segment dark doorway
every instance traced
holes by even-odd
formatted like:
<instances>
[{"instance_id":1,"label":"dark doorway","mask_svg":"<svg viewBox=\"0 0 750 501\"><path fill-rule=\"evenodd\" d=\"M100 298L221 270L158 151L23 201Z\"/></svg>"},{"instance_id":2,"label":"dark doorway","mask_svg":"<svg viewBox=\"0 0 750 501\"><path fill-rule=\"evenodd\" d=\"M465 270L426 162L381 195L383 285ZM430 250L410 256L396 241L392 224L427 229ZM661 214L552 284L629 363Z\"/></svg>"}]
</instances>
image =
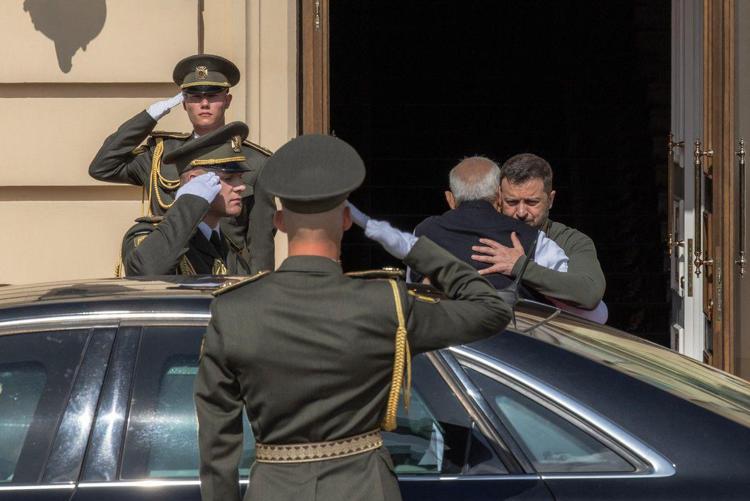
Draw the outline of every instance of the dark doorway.
<instances>
[{"instance_id":1,"label":"dark doorway","mask_svg":"<svg viewBox=\"0 0 750 501\"><path fill-rule=\"evenodd\" d=\"M331 122L333 133L354 145L364 157L369 170L365 185L351 198L363 210L409 231L425 217L447 210L443 197L449 169L465 156L481 153L501 163L516 152L534 152L546 158L554 168L557 199L550 217L584 232L594 239L607 280L606 302L610 310L610 324L668 346L668 306L664 251L665 145L669 120L670 4L668 0L607 1L589 0L547 1L417 0L402 2L375 0L330 0ZM343 254L345 269L363 269L395 264L394 260L364 238L360 230L348 233Z\"/></svg>"}]
</instances>

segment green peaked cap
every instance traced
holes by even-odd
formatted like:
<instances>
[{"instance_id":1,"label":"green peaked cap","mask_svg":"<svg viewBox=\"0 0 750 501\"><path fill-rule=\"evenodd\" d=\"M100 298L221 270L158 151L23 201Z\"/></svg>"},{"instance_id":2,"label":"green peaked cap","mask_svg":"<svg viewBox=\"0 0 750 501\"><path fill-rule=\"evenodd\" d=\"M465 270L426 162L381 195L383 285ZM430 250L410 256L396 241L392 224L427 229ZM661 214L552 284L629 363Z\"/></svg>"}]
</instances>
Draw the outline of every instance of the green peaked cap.
<instances>
[{"instance_id":1,"label":"green peaked cap","mask_svg":"<svg viewBox=\"0 0 750 501\"><path fill-rule=\"evenodd\" d=\"M242 141L247 137L249 130L244 122L233 122L202 136L188 141L182 146L164 155L163 162L169 164L175 164L179 174L196 167L209 169L220 170L226 172L244 172L250 170L246 164L246 158L242 150Z\"/></svg>"},{"instance_id":2,"label":"green peaked cap","mask_svg":"<svg viewBox=\"0 0 750 501\"><path fill-rule=\"evenodd\" d=\"M227 89L237 84L240 79L240 71L234 63L220 56L208 54L197 54L185 58L178 62L173 71L173 80L184 92L193 94L214 93Z\"/></svg>"},{"instance_id":3,"label":"green peaked cap","mask_svg":"<svg viewBox=\"0 0 750 501\"><path fill-rule=\"evenodd\" d=\"M365 166L363 160L353 147L339 138L323 135L310 134L301 136L291 140L276 151L268 160L258 181L271 194L279 197L284 207L297 213L320 213L334 208L346 199L350 193L362 184L365 176Z\"/></svg>"}]
</instances>

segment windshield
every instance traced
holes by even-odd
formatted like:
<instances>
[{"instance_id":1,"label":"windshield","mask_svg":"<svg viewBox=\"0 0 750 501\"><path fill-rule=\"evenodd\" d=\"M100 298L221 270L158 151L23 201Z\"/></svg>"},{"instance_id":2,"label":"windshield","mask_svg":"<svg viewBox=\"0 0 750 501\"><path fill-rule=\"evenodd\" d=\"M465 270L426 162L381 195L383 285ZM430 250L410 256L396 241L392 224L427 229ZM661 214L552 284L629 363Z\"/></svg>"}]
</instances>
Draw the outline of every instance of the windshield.
<instances>
[{"instance_id":1,"label":"windshield","mask_svg":"<svg viewBox=\"0 0 750 501\"><path fill-rule=\"evenodd\" d=\"M591 327L573 320L558 317L532 330L527 335L556 345L566 350L605 364L613 368L746 426L750 427L750 383L722 371L700 363L683 355L641 339L604 326ZM538 322L538 318L518 312L518 329L523 330Z\"/></svg>"}]
</instances>

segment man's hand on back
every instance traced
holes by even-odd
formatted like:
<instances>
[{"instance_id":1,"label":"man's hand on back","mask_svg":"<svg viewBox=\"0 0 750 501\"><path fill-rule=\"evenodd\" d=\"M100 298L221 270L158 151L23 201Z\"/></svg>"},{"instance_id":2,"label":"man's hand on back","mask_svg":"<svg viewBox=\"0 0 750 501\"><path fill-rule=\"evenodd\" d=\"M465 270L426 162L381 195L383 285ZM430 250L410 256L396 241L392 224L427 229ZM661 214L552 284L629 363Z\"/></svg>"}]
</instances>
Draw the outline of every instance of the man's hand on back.
<instances>
[{"instance_id":1,"label":"man's hand on back","mask_svg":"<svg viewBox=\"0 0 750 501\"><path fill-rule=\"evenodd\" d=\"M514 247L507 247L493 240L481 238L480 241L483 245L472 246L472 251L480 253L471 256L473 260L492 264L487 268L479 270L480 274L485 275L494 273L498 273L510 276L513 268L519 258L523 257L525 254L523 247L515 232L510 235Z\"/></svg>"}]
</instances>

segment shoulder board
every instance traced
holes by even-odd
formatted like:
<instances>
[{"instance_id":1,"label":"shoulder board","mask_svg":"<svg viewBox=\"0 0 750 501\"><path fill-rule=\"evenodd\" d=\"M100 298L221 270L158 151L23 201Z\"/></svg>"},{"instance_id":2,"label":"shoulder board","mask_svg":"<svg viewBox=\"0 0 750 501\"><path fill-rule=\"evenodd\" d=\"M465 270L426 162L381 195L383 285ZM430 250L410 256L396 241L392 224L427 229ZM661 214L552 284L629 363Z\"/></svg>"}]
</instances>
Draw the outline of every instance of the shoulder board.
<instances>
[{"instance_id":1,"label":"shoulder board","mask_svg":"<svg viewBox=\"0 0 750 501\"><path fill-rule=\"evenodd\" d=\"M381 268L383 269L349 272L345 274L352 278L377 279L399 279L403 280L405 278L405 274L403 270L396 268Z\"/></svg>"},{"instance_id":2,"label":"shoulder board","mask_svg":"<svg viewBox=\"0 0 750 501\"><path fill-rule=\"evenodd\" d=\"M150 132L150 137L156 137L167 138L180 139L184 140L191 137L192 133L171 132L167 131L155 131Z\"/></svg>"},{"instance_id":3,"label":"shoulder board","mask_svg":"<svg viewBox=\"0 0 750 501\"><path fill-rule=\"evenodd\" d=\"M262 271L252 276L243 278L231 283L227 283L216 290L211 294L215 297L230 291L241 287L252 282L256 281L261 278L271 273L269 271Z\"/></svg>"},{"instance_id":4,"label":"shoulder board","mask_svg":"<svg viewBox=\"0 0 750 501\"><path fill-rule=\"evenodd\" d=\"M242 144L263 154L266 156L270 156L274 153L272 151L254 143L248 140L243 140Z\"/></svg>"},{"instance_id":5,"label":"shoulder board","mask_svg":"<svg viewBox=\"0 0 750 501\"><path fill-rule=\"evenodd\" d=\"M419 293L413 290L408 290L407 293L411 296L420 301L433 304L439 303L441 298L439 297L431 296Z\"/></svg>"},{"instance_id":6,"label":"shoulder board","mask_svg":"<svg viewBox=\"0 0 750 501\"><path fill-rule=\"evenodd\" d=\"M136 219L135 220L136 223L147 223L157 225L163 221L164 217L165 216L143 216Z\"/></svg>"}]
</instances>

